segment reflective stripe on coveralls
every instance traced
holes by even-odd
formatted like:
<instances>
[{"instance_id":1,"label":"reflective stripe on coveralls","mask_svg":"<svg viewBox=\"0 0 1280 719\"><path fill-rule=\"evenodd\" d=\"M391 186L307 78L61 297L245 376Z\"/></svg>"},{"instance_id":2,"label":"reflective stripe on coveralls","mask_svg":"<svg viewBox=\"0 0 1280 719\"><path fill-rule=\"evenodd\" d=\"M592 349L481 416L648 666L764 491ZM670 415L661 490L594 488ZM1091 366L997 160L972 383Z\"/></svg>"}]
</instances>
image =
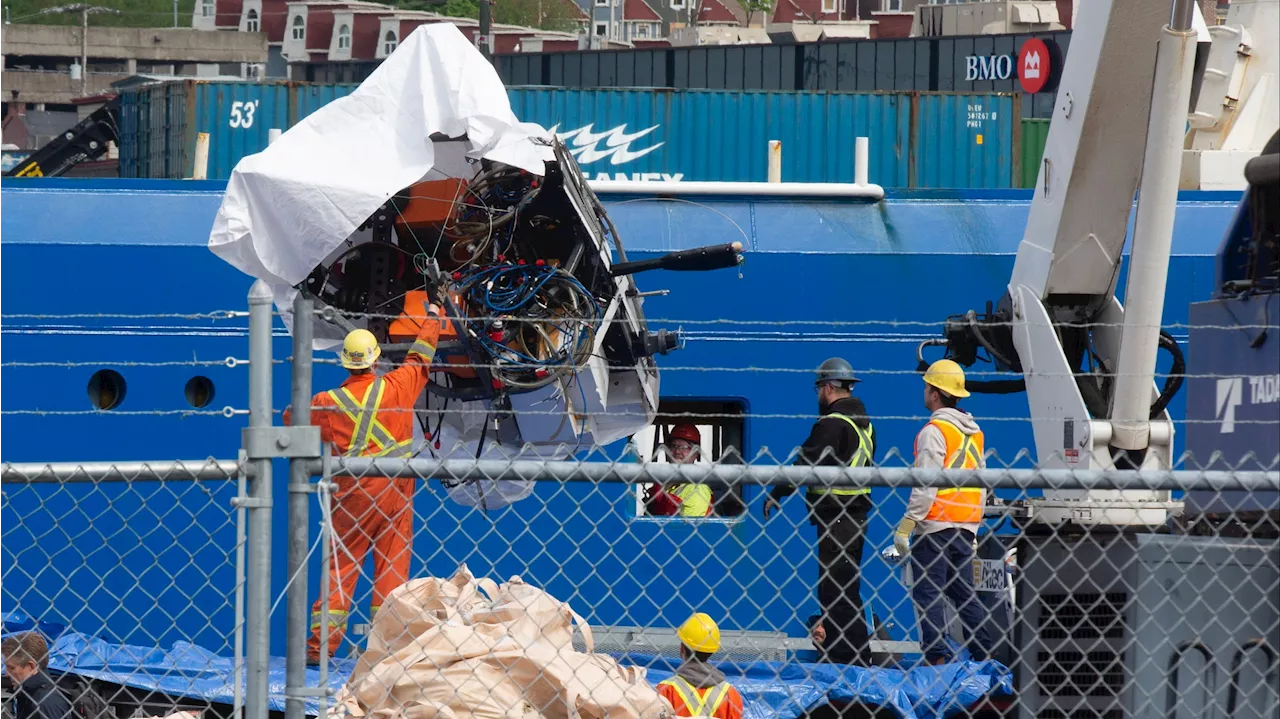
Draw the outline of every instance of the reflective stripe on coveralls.
<instances>
[{"instance_id":1,"label":"reflective stripe on coveralls","mask_svg":"<svg viewBox=\"0 0 1280 719\"><path fill-rule=\"evenodd\" d=\"M977 523L983 520L983 490L972 488L947 488L939 489L926 517L926 521L939 521L955 523ZM946 443L945 469L976 469L980 467L983 454L983 434L979 432L968 436L952 423L939 419L934 419L929 422L941 431Z\"/></svg>"},{"instance_id":2,"label":"reflective stripe on coveralls","mask_svg":"<svg viewBox=\"0 0 1280 719\"><path fill-rule=\"evenodd\" d=\"M339 408L353 423L354 429L350 446L346 452L346 456L409 457L412 441L399 442L377 419L377 413L383 397L384 381L380 378L372 382L363 401L359 400L345 387L327 392ZM371 439L378 446L377 451L364 452Z\"/></svg>"},{"instance_id":3,"label":"reflective stripe on coveralls","mask_svg":"<svg viewBox=\"0 0 1280 719\"><path fill-rule=\"evenodd\" d=\"M659 683L673 688L683 701L690 716L713 716L727 697L731 685L726 681L705 690L702 694L685 679L677 675Z\"/></svg>"},{"instance_id":4,"label":"reflective stripe on coveralls","mask_svg":"<svg viewBox=\"0 0 1280 719\"><path fill-rule=\"evenodd\" d=\"M823 418L837 418L849 424L859 436L859 446L850 463L849 467L862 467L871 464L871 449L874 431L873 427L870 425L864 430L852 419L844 415L836 413L830 413ZM840 496L853 496L870 493L870 488L850 488L846 487L830 488L810 485L808 492L814 494L823 494L828 493Z\"/></svg>"}]
</instances>

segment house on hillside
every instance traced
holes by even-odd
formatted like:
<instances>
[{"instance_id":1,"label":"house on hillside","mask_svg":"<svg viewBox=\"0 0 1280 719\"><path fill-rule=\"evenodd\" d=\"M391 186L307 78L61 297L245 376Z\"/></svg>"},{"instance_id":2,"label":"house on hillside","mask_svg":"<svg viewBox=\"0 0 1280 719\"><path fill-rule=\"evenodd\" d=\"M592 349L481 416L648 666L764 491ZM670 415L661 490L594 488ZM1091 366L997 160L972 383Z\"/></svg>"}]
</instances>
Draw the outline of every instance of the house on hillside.
<instances>
[{"instance_id":1,"label":"house on hillside","mask_svg":"<svg viewBox=\"0 0 1280 719\"><path fill-rule=\"evenodd\" d=\"M479 28L477 19L452 17L428 12L402 10L386 4L357 0L197 0L192 17L193 27L199 30L262 33L267 35L268 53L265 75L271 78L306 79L309 65L377 62L389 55L405 37L420 25L434 23L452 23L475 43L479 37ZM507 53L576 50L581 45L579 32L561 32L495 23L491 29L494 54ZM564 3L570 13L585 25L587 18L572 0L545 0Z\"/></svg>"}]
</instances>

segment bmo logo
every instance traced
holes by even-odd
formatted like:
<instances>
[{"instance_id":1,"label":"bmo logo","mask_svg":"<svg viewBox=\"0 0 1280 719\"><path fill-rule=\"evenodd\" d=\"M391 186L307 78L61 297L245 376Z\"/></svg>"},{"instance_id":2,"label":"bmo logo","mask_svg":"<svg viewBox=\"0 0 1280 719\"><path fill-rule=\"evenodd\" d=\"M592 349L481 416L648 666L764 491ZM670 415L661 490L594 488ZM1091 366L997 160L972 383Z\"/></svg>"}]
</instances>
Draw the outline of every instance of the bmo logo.
<instances>
[{"instance_id":1,"label":"bmo logo","mask_svg":"<svg viewBox=\"0 0 1280 719\"><path fill-rule=\"evenodd\" d=\"M1048 46L1044 41L1037 39L1030 39L1023 44L1017 55L966 56L965 61L965 78L966 82L1008 80L1016 75L1024 92L1033 93L1042 91L1048 84L1052 71L1052 57Z\"/></svg>"},{"instance_id":2,"label":"bmo logo","mask_svg":"<svg viewBox=\"0 0 1280 719\"><path fill-rule=\"evenodd\" d=\"M1018 54L1017 63L1018 75L1021 87L1025 92L1032 93L1040 92L1046 85L1050 77L1052 60L1047 45L1041 40L1033 38L1024 43Z\"/></svg>"}]
</instances>

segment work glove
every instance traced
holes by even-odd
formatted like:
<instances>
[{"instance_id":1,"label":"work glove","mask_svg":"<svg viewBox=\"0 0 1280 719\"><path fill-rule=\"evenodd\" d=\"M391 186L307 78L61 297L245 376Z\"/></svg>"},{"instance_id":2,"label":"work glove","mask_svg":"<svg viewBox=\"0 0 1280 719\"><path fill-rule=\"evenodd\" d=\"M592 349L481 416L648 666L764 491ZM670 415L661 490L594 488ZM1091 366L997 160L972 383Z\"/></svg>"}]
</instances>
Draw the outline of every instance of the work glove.
<instances>
[{"instance_id":1,"label":"work glove","mask_svg":"<svg viewBox=\"0 0 1280 719\"><path fill-rule=\"evenodd\" d=\"M891 545L883 549L880 554L882 559L887 563L893 564L902 561L904 557L899 551L897 547L891 544Z\"/></svg>"},{"instance_id":2,"label":"work glove","mask_svg":"<svg viewBox=\"0 0 1280 719\"><path fill-rule=\"evenodd\" d=\"M440 307L433 303L428 302L426 305L426 310L428 315L432 315L437 317L441 317L441 311Z\"/></svg>"},{"instance_id":3,"label":"work glove","mask_svg":"<svg viewBox=\"0 0 1280 719\"><path fill-rule=\"evenodd\" d=\"M915 520L904 517L900 522L893 536L893 541L894 547L900 555L904 557L908 555L910 550L910 542L911 536L917 524Z\"/></svg>"}]
</instances>

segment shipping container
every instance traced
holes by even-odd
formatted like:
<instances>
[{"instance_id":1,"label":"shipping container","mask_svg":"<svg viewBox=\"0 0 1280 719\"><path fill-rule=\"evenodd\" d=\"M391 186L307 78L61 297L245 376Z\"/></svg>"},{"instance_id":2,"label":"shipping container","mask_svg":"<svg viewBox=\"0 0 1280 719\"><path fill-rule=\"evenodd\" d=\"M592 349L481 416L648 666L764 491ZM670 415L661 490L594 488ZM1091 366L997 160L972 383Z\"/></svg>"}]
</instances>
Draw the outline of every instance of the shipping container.
<instances>
[{"instance_id":1,"label":"shipping container","mask_svg":"<svg viewBox=\"0 0 1280 719\"><path fill-rule=\"evenodd\" d=\"M555 129L591 179L714 181L766 181L768 141L781 140L784 182L853 182L855 137L870 137L869 173L872 181L891 187L907 186L910 95L872 94L632 90L570 90L543 88L510 88L512 109L520 119Z\"/></svg>"},{"instance_id":2,"label":"shipping container","mask_svg":"<svg viewBox=\"0 0 1280 719\"><path fill-rule=\"evenodd\" d=\"M991 188L1012 186L1016 95L933 95L914 93L826 93L639 90L576 90L509 87L512 108L518 118L556 130L592 179L703 181L765 181L769 140L782 141L783 179L789 182L853 182L855 138L870 138L870 181L892 188L919 187ZM197 132L210 133L209 178L227 178L240 158L266 149L270 128L286 128L355 89L355 85L262 84L188 81L128 90L122 100L121 172L123 177L189 178Z\"/></svg>"},{"instance_id":3,"label":"shipping container","mask_svg":"<svg viewBox=\"0 0 1280 719\"><path fill-rule=\"evenodd\" d=\"M240 158L265 149L271 128L287 129L291 124L294 86L288 83L211 82L188 80L130 88L121 93L121 137L119 159L121 177L178 179L192 176L195 140L198 133L208 133L210 138L208 178L227 178Z\"/></svg>"},{"instance_id":4,"label":"shipping container","mask_svg":"<svg viewBox=\"0 0 1280 719\"><path fill-rule=\"evenodd\" d=\"M1015 168L1015 133L1020 127L1014 113L1016 95L992 95L922 94L913 96L911 137L912 145L909 188L948 188L999 189L1011 187Z\"/></svg>"},{"instance_id":5,"label":"shipping container","mask_svg":"<svg viewBox=\"0 0 1280 719\"><path fill-rule=\"evenodd\" d=\"M1024 118L1021 122L1019 188L1033 188L1036 183L1047 139L1050 121L1045 119Z\"/></svg>"}]
</instances>

